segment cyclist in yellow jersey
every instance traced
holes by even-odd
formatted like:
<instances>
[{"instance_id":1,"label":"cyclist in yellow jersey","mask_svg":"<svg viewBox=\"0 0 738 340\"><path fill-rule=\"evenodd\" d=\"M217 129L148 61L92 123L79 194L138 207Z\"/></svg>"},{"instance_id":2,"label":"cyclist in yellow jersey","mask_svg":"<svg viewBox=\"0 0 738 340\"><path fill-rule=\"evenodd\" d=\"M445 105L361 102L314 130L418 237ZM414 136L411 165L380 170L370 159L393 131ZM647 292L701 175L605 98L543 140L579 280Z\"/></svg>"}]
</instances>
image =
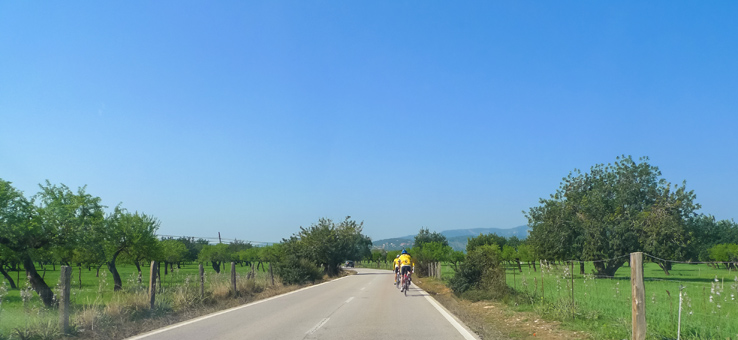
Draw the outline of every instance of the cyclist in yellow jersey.
<instances>
[{"instance_id":1,"label":"cyclist in yellow jersey","mask_svg":"<svg viewBox=\"0 0 738 340\"><path fill-rule=\"evenodd\" d=\"M404 288L405 273L412 274L415 265L414 261L410 255L409 255L405 249L403 249L401 254L399 258L400 268L401 266L400 273L403 279L403 286ZM410 277L408 275L408 280ZM401 291L405 290L403 288Z\"/></svg>"},{"instance_id":2,"label":"cyclist in yellow jersey","mask_svg":"<svg viewBox=\"0 0 738 340\"><path fill-rule=\"evenodd\" d=\"M393 283L393 284L398 281L397 280L399 273L399 259L400 255L398 254L394 260L393 262L394 266L395 280Z\"/></svg>"}]
</instances>

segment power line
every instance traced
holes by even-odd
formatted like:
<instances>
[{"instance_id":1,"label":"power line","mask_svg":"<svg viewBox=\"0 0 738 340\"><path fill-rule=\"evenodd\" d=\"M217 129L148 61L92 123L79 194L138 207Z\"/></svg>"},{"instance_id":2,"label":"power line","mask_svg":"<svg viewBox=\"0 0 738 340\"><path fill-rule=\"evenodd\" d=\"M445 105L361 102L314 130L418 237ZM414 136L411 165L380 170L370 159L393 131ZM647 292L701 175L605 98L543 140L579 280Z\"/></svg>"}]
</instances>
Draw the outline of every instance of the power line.
<instances>
[{"instance_id":1,"label":"power line","mask_svg":"<svg viewBox=\"0 0 738 340\"><path fill-rule=\"evenodd\" d=\"M207 240L211 243L218 243L220 240L223 243L230 244L239 241L246 243L249 243L253 245L263 246L267 246L275 244L275 242L271 242L255 241L233 238L233 239L228 238L208 237L197 236L175 235L156 235L162 238L175 238L175 239L179 238L196 239L194 240L201 239Z\"/></svg>"}]
</instances>

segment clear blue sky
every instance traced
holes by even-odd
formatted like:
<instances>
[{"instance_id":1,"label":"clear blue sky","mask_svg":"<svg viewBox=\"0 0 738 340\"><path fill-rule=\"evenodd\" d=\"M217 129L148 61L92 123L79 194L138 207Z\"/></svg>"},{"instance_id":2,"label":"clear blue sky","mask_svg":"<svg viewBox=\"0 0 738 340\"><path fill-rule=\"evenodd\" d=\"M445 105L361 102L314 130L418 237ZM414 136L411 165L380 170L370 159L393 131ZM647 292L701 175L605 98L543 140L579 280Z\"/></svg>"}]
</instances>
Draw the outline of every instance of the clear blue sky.
<instances>
[{"instance_id":1,"label":"clear blue sky","mask_svg":"<svg viewBox=\"0 0 738 340\"><path fill-rule=\"evenodd\" d=\"M617 155L648 156L670 182L688 181L704 211L722 219L738 218L738 1L689 2L659 1L608 2L530 1L429 2L425 1L238 1L50 2L0 1L0 175L31 197L45 179L75 188L83 185L106 204L152 214L161 220L160 234L223 237L275 242L324 217L340 220L347 215L365 222L365 232L374 239L414 234L423 226L436 230L488 227L509 228L527 223L522 213L554 191L568 171L614 161Z\"/></svg>"}]
</instances>

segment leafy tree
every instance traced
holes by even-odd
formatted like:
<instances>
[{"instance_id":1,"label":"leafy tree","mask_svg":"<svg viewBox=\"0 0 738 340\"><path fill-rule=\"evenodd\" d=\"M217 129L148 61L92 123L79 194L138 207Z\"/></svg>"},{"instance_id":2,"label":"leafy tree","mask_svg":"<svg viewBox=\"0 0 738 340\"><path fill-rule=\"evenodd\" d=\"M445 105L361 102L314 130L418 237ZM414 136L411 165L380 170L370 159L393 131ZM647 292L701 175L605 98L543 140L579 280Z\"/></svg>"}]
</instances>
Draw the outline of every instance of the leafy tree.
<instances>
[{"instance_id":1,"label":"leafy tree","mask_svg":"<svg viewBox=\"0 0 738 340\"><path fill-rule=\"evenodd\" d=\"M738 244L718 244L709 249L710 257L713 261L725 262L726 269L730 270L735 269L738 262Z\"/></svg>"},{"instance_id":2,"label":"leafy tree","mask_svg":"<svg viewBox=\"0 0 738 340\"><path fill-rule=\"evenodd\" d=\"M17 287L15 282L5 269L5 266L9 264L14 261L17 261L17 257L15 253L11 249L4 245L0 244L0 272L5 278L9 283L11 289L16 289Z\"/></svg>"},{"instance_id":3,"label":"leafy tree","mask_svg":"<svg viewBox=\"0 0 738 340\"><path fill-rule=\"evenodd\" d=\"M52 291L35 269L34 258L39 259L38 255L50 252L58 255L62 262L68 263L74 255L74 250L80 241L80 233L92 229L103 221L104 217L99 198L87 194L84 187L78 189L76 194L64 185L52 185L47 181L45 186L40 185L41 191L30 201L25 199L22 194L11 186L9 182L0 180L0 220L0 242L16 254L26 270L31 285L45 305L51 307L54 303ZM33 203L37 200L39 205Z\"/></svg>"},{"instance_id":4,"label":"leafy tree","mask_svg":"<svg viewBox=\"0 0 738 340\"><path fill-rule=\"evenodd\" d=\"M187 253L183 261L188 262L193 262L197 260L199 252L204 244L208 244L208 241L203 239L195 240L195 237L181 237L177 239L177 240L184 244L187 249Z\"/></svg>"},{"instance_id":5,"label":"leafy tree","mask_svg":"<svg viewBox=\"0 0 738 340\"><path fill-rule=\"evenodd\" d=\"M122 281L116 266L116 260L120 254L126 252L130 255L135 258L146 252L151 253L152 249L156 243L156 232L159 228L160 222L152 216L136 212L132 214L118 205L111 214L106 218L105 228L100 231L103 235L107 257L107 265L109 270L113 276L114 284L114 291L122 290Z\"/></svg>"},{"instance_id":6,"label":"leafy tree","mask_svg":"<svg viewBox=\"0 0 738 340\"><path fill-rule=\"evenodd\" d=\"M449 255L453 252L453 248L440 242L429 242L425 243L424 242L422 247L414 247L409 251L416 263L416 271L418 271L420 275L428 275L430 263L437 262L448 261Z\"/></svg>"},{"instance_id":7,"label":"leafy tree","mask_svg":"<svg viewBox=\"0 0 738 340\"><path fill-rule=\"evenodd\" d=\"M337 225L331 219L321 218L318 223L306 228L300 227L300 232L293 235L288 239L283 239L283 247L286 255L310 260L317 265L323 268L325 275L336 276L340 270L340 264L347 259L358 259L363 258L370 254L371 240L366 236L362 234L363 224L350 219L350 216Z\"/></svg>"},{"instance_id":8,"label":"leafy tree","mask_svg":"<svg viewBox=\"0 0 738 340\"><path fill-rule=\"evenodd\" d=\"M694 192L686 190L684 184L674 187L664 179L660 178L661 174L657 167L651 165L645 157L636 162L630 156L619 158L615 163L606 165L600 164L593 166L587 174L576 169L563 180L558 190L548 199L539 199L540 205L532 208L526 213L531 229L529 241L541 257L556 260L607 260L594 263L598 275L612 276L626 261L626 255L632 252L647 250L654 255L665 258L679 259L684 257L692 241L685 220L693 215L700 206L694 203Z\"/></svg>"},{"instance_id":9,"label":"leafy tree","mask_svg":"<svg viewBox=\"0 0 738 340\"><path fill-rule=\"evenodd\" d=\"M422 248L425 243L429 243L434 242L440 243L444 246L448 246L448 242L447 238L443 235L437 232L431 232L426 228L421 228L419 232L414 239L414 247Z\"/></svg>"},{"instance_id":10,"label":"leafy tree","mask_svg":"<svg viewBox=\"0 0 738 340\"><path fill-rule=\"evenodd\" d=\"M527 262L530 269L531 263L533 266L534 271L536 271L535 261L537 260L535 253L531 246L530 246L526 244L522 244L518 246L518 250L517 252L520 259L521 260Z\"/></svg>"},{"instance_id":11,"label":"leafy tree","mask_svg":"<svg viewBox=\"0 0 738 340\"><path fill-rule=\"evenodd\" d=\"M499 236L493 233L487 234L480 234L479 236L473 237L468 238L466 249L467 253L471 252L477 247L484 245L491 245L495 244L501 249L507 243L507 239L501 236Z\"/></svg>"},{"instance_id":12,"label":"leafy tree","mask_svg":"<svg viewBox=\"0 0 738 340\"><path fill-rule=\"evenodd\" d=\"M399 250L391 250L393 251L388 251L386 254L386 261L389 262L393 262L398 255L400 255L401 251Z\"/></svg>"},{"instance_id":13,"label":"leafy tree","mask_svg":"<svg viewBox=\"0 0 738 340\"><path fill-rule=\"evenodd\" d=\"M232 253L238 253L239 251L249 249L253 247L253 245L242 240L235 239L234 241L229 244L228 243L229 251Z\"/></svg>"},{"instance_id":14,"label":"leafy tree","mask_svg":"<svg viewBox=\"0 0 738 340\"><path fill-rule=\"evenodd\" d=\"M457 271L459 267L458 267L460 263L461 263L465 260L466 256L462 251L452 251L448 256L448 262L450 262L454 270Z\"/></svg>"},{"instance_id":15,"label":"leafy tree","mask_svg":"<svg viewBox=\"0 0 738 340\"><path fill-rule=\"evenodd\" d=\"M231 261L232 257L227 244L220 243L215 245L204 245L199 255L198 260L201 262L210 262L213 268L216 273L220 273L220 269L221 264Z\"/></svg>"},{"instance_id":16,"label":"leafy tree","mask_svg":"<svg viewBox=\"0 0 738 340\"><path fill-rule=\"evenodd\" d=\"M178 264L184 260L188 254L188 250L184 243L179 240L171 239L166 239L159 242L160 254L160 259L162 259L165 265L165 275L169 274L167 269L168 265L173 271L173 264L177 263Z\"/></svg>"}]
</instances>

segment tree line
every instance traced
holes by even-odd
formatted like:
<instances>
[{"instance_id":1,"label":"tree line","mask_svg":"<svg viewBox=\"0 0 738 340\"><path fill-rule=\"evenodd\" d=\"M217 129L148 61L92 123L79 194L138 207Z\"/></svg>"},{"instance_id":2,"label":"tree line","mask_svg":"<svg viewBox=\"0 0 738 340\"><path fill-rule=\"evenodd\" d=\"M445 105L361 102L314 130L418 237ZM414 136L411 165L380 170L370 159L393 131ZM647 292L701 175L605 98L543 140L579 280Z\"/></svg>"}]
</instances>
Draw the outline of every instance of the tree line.
<instances>
[{"instance_id":1,"label":"tree line","mask_svg":"<svg viewBox=\"0 0 738 340\"><path fill-rule=\"evenodd\" d=\"M612 164L596 164L587 173L576 169L563 179L558 189L546 199L541 198L538 205L525 212L530 228L529 243L538 258L552 260L578 260L583 261L606 260L594 263L597 275L612 276L628 259L626 255L633 252L645 252L658 258L676 261L691 261L730 260L727 256L717 259L713 247L723 244L738 244L738 225L732 220L717 220L712 216L697 212L701 207L693 190L688 190L685 183L673 184L664 179L659 168L649 163L646 156L636 161L629 156L621 156ZM668 276L672 262L654 260Z\"/></svg>"},{"instance_id":2,"label":"tree line","mask_svg":"<svg viewBox=\"0 0 738 340\"><path fill-rule=\"evenodd\" d=\"M47 181L39 186L40 191L28 199L8 181L0 179L0 272L13 288L17 286L7 271L24 269L32 288L46 306L54 305L54 293L36 268L36 264L73 265L99 270L104 266L112 274L115 292L121 290L124 285L116 266L122 262L135 265L141 278L141 264L154 260L164 263L165 273L184 262L209 263L218 274L226 261L259 266L266 262L275 263L278 275L287 283L301 283L339 274L341 261L351 258L359 258L369 251L371 240L362 234L363 223L358 223L349 217L337 224L329 219L320 219L318 223L301 230L281 243L263 247L255 247L249 243L237 240L228 244L210 244L207 240L183 237L158 239L156 233L161 223L156 217L143 213L129 211L119 205L106 214L101 199L86 192L86 186L74 191L63 184L55 185Z\"/></svg>"}]
</instances>

